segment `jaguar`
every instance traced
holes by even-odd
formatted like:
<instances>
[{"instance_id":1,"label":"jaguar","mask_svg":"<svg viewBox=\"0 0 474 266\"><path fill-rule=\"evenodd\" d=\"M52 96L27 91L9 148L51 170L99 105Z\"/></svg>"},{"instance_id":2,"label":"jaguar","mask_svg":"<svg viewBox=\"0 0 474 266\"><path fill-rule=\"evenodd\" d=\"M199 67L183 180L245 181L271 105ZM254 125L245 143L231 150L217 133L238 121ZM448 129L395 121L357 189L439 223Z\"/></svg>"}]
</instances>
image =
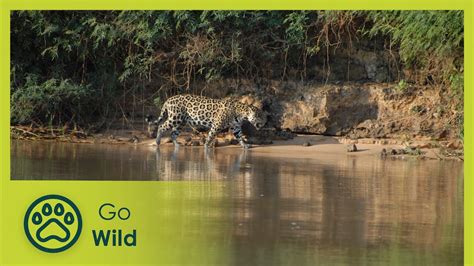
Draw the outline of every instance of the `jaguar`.
<instances>
[{"instance_id":1,"label":"jaguar","mask_svg":"<svg viewBox=\"0 0 474 266\"><path fill-rule=\"evenodd\" d=\"M263 111L254 106L243 103L232 97L217 99L201 96L187 94L174 96L167 99L163 105L159 116L156 120L149 116L145 119L148 123L150 131L154 132L156 129L156 142L159 146L164 133L171 130L171 138L175 146L179 145L177 139L181 129L187 125L195 129L202 131L208 131L205 143L205 148L211 148L215 146L215 139L218 133L226 129L230 129L235 137L244 149L251 147L243 140L242 127L243 121L248 121L258 130L262 128L267 122L267 118Z\"/></svg>"}]
</instances>

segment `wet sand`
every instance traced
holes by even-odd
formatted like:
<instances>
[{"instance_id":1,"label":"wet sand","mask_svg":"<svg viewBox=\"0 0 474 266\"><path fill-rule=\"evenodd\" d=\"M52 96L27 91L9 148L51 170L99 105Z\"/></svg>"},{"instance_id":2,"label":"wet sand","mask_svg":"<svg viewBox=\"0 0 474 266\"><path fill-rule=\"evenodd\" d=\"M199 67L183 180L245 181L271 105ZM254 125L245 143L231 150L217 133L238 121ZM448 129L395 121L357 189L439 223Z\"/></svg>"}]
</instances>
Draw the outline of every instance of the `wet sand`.
<instances>
[{"instance_id":1,"label":"wet sand","mask_svg":"<svg viewBox=\"0 0 474 266\"><path fill-rule=\"evenodd\" d=\"M272 157L301 158L307 159L310 158L323 159L328 158L332 159L339 156L381 156L383 148L387 151L390 149L403 149L406 145L401 144L403 141L395 140L371 140L369 139L349 141L357 146L357 152L347 152L347 146L350 145L348 140L342 138L318 135L299 135L290 140L281 140L273 141L273 144L265 145L252 145L251 152L257 155L262 155ZM440 152L438 148L421 148L422 156L415 156L406 154L393 156L388 155L388 157L400 159L447 159ZM150 146L150 148L156 149L156 142L152 139L148 139L139 143L138 145ZM221 146L217 145L216 149L241 149L240 145L225 145ZM174 145L171 143L164 143L159 146L169 147ZM423 146L424 142L416 142L413 146ZM304 143L309 143L309 146L305 146ZM165 138L163 142L168 142ZM388 144L381 144L383 142ZM374 142L374 144L369 143Z\"/></svg>"},{"instance_id":2,"label":"wet sand","mask_svg":"<svg viewBox=\"0 0 474 266\"><path fill-rule=\"evenodd\" d=\"M251 152L257 155L260 154L264 156L294 158L315 158L320 159L329 158L333 159L338 156L382 156L382 152L385 148L388 157L398 159L446 159L463 160L462 143L458 140L444 141L416 140L406 141L399 139L361 139L353 140L342 137L337 137L318 135L298 135L292 139L286 140L273 140L272 144L258 145L252 145ZM80 137L73 135L56 138L34 139L24 138L22 139L46 142L58 142L92 144L107 145L126 145L156 149L156 145L155 140L149 137L142 131L136 131L113 130L102 133L84 136ZM217 145L216 149L242 149L239 144L233 145L229 143L233 136L222 134L217 137ZM205 135L199 137L194 135L190 132L184 132L178 137L178 141L183 147L191 139L197 143L201 142ZM421 155L400 154L394 155L389 154L391 149L398 150L403 149L408 146L421 149ZM173 146L170 137L166 136L162 138L160 146L168 148ZM347 148L349 144L354 144L358 147L356 152L348 152Z\"/></svg>"}]
</instances>

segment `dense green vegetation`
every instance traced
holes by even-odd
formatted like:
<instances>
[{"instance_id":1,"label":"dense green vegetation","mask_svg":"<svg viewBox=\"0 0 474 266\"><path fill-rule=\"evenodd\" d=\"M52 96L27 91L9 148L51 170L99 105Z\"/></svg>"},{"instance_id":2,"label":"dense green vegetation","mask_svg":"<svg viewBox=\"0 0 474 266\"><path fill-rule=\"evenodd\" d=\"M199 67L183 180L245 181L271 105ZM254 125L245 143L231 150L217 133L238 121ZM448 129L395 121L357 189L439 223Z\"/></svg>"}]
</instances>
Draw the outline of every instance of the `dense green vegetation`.
<instances>
[{"instance_id":1,"label":"dense green vegetation","mask_svg":"<svg viewBox=\"0 0 474 266\"><path fill-rule=\"evenodd\" d=\"M11 108L12 124L31 123L58 125L69 123L88 125L94 122L104 122L105 118L125 114L131 105L140 108L154 99L183 91L192 91L195 81L208 82L228 78L257 80L272 79L314 81L327 82L330 74L331 56L338 50L350 51L350 47L365 46L374 49L390 49L395 55L396 64L415 73L418 78L414 82L441 86L458 94L462 93L463 75L463 11L112 11L19 11L11 14ZM321 66L327 75L319 76L313 71L314 66Z\"/></svg>"},{"instance_id":2,"label":"dense green vegetation","mask_svg":"<svg viewBox=\"0 0 474 266\"><path fill-rule=\"evenodd\" d=\"M371 37L381 33L389 37L391 41L398 45L398 51L405 67L409 67L419 70L424 78L428 77L438 83L444 83L455 90L463 90L463 40L464 36L463 19L463 15L462 11L447 11L443 12L435 11L387 11L385 12L367 12L368 18L372 23L371 28L366 30Z\"/></svg>"}]
</instances>

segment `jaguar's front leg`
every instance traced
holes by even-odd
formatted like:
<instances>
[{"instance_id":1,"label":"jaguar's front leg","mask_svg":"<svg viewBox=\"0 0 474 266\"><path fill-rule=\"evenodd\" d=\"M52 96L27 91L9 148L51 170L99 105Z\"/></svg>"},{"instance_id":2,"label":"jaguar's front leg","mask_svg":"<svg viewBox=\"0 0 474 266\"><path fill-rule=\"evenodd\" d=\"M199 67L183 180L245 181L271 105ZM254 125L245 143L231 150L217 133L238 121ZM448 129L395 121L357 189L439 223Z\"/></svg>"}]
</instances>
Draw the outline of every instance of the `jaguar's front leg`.
<instances>
[{"instance_id":1,"label":"jaguar's front leg","mask_svg":"<svg viewBox=\"0 0 474 266\"><path fill-rule=\"evenodd\" d=\"M215 139L217 135L218 131L219 130L215 127L212 127L209 132L205 142L205 147L208 148L213 148L215 145Z\"/></svg>"},{"instance_id":2,"label":"jaguar's front leg","mask_svg":"<svg viewBox=\"0 0 474 266\"><path fill-rule=\"evenodd\" d=\"M234 137L238 140L241 146L245 149L247 149L251 147L251 145L246 143L245 142L243 139L242 132L240 124L239 126L236 126L233 128L232 129Z\"/></svg>"}]
</instances>

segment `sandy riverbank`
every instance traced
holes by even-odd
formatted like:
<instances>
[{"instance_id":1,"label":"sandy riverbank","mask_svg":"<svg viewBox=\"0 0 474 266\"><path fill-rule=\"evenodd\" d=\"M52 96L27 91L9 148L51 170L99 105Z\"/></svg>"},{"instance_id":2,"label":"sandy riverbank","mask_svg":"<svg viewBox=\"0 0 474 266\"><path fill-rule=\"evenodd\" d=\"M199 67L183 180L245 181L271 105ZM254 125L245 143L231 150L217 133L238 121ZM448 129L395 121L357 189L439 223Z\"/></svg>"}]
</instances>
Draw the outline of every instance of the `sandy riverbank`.
<instances>
[{"instance_id":1,"label":"sandy riverbank","mask_svg":"<svg viewBox=\"0 0 474 266\"><path fill-rule=\"evenodd\" d=\"M445 159L452 158L462 160L463 158L458 156L454 157L449 157L444 154L439 147L432 147L425 142L416 142L412 143L412 147L418 147L422 154L418 156L407 154L390 155L390 150L397 150L404 149L407 145L399 140L385 140L365 139L357 141L334 137L318 135L299 135L294 138L289 140L277 140L268 145L252 145L251 152L258 155L293 158L318 158L344 156L383 156L383 149L387 152L387 158L406 159ZM156 149L156 145L153 139L148 139L137 144ZM240 145L218 145L215 150L226 149L241 149ZM357 152L347 152L348 143L355 143L357 148ZM173 147L172 142L159 145L163 147Z\"/></svg>"},{"instance_id":2,"label":"sandy riverbank","mask_svg":"<svg viewBox=\"0 0 474 266\"><path fill-rule=\"evenodd\" d=\"M462 142L458 141L403 140L397 139L360 139L354 140L342 137L337 137L318 135L298 135L291 139L281 140L266 140L272 144L258 145L252 145L251 149L254 154L259 155L294 158L319 158L339 156L382 156L385 149L388 158L405 159L452 159L463 160L463 149ZM98 134L85 134L79 131L66 134L58 134L52 131L43 132L38 130L33 133L21 128L14 128L27 133L19 135L11 134L14 138L19 139L94 144L127 145L156 149L155 139L150 138L142 131L134 131L114 130ZM178 138L178 142L185 146L201 146L205 135L195 136L189 132L183 132ZM231 145L233 136L223 134L218 137L216 150L223 149L241 149L240 145ZM169 137L163 137L161 147L173 147ZM416 149L416 155L405 154L402 150L408 147ZM347 152L348 147L351 143L357 146L357 152Z\"/></svg>"}]
</instances>

